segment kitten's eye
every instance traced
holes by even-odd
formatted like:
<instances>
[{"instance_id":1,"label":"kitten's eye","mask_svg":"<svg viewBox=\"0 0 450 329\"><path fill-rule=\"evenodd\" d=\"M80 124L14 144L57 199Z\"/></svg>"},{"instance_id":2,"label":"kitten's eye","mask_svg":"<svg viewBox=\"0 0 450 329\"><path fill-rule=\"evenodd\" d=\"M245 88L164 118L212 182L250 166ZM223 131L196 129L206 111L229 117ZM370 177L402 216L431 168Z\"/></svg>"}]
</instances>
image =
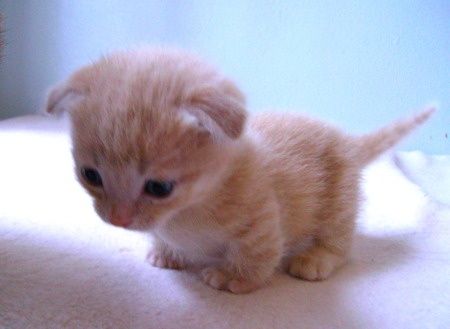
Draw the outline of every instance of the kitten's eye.
<instances>
[{"instance_id":1,"label":"kitten's eye","mask_svg":"<svg viewBox=\"0 0 450 329\"><path fill-rule=\"evenodd\" d=\"M165 181L158 181L148 180L145 184L144 189L145 193L158 198L164 198L169 196L173 190L174 184L173 182Z\"/></svg>"},{"instance_id":2,"label":"kitten's eye","mask_svg":"<svg viewBox=\"0 0 450 329\"><path fill-rule=\"evenodd\" d=\"M91 168L85 167L84 166L81 170L82 175L89 184L93 186L102 186L102 179L100 175L97 170Z\"/></svg>"}]
</instances>

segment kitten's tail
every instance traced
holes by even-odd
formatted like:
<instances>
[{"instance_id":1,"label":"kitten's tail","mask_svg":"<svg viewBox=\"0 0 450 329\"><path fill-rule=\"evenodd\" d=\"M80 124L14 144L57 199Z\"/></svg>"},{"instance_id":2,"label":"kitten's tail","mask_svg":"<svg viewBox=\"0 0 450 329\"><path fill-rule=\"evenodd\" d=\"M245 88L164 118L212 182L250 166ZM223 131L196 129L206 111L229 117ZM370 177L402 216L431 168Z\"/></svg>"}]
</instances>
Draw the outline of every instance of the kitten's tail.
<instances>
[{"instance_id":1,"label":"kitten's tail","mask_svg":"<svg viewBox=\"0 0 450 329\"><path fill-rule=\"evenodd\" d=\"M427 120L435 111L435 107L429 107L420 113L410 118L398 121L379 130L373 133L370 133L357 138L356 141L357 157L361 165L364 166L368 164L381 154L389 149L399 142L404 137L415 128Z\"/></svg>"}]
</instances>

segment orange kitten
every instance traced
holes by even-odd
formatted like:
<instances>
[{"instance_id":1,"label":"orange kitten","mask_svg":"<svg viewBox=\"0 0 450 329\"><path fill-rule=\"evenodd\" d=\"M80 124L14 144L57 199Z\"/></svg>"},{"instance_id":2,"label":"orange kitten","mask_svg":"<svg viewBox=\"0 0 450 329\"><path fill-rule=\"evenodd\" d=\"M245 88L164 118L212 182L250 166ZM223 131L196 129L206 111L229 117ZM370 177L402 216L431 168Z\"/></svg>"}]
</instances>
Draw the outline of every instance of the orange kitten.
<instances>
[{"instance_id":1,"label":"orange kitten","mask_svg":"<svg viewBox=\"0 0 450 329\"><path fill-rule=\"evenodd\" d=\"M115 53L79 70L67 81L51 90L47 105L47 112L70 111L72 126L73 152L79 181L93 197L96 211L103 220L117 226L151 233L154 238L154 247L148 258L154 266L180 269L189 266L199 268L202 279L212 287L238 293L250 292L267 282L283 261L291 275L308 280L323 280L345 262L351 243L358 207L360 173L363 167L394 144L413 128L427 119L433 110L428 110L417 116L363 137L351 137L321 122L295 115L267 115L254 118L246 124L245 98L234 84L211 67L192 55L172 50L157 49Z\"/></svg>"}]
</instances>

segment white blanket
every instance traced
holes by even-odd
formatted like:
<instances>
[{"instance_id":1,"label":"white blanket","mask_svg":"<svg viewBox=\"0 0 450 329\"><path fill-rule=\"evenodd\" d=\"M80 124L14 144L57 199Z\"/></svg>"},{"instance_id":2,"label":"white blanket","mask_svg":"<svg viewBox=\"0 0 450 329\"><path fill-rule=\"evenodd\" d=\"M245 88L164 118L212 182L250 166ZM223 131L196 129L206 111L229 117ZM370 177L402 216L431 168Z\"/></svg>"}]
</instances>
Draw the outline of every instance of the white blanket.
<instances>
[{"instance_id":1,"label":"white blanket","mask_svg":"<svg viewBox=\"0 0 450 329\"><path fill-rule=\"evenodd\" d=\"M238 296L208 288L190 273L153 268L144 261L148 241L142 236L106 225L97 218L89 198L75 181L65 122L48 118L28 117L0 122L0 328L277 328L450 328L450 207L425 195L420 188L405 177L395 164L400 163L410 171L409 176L422 177L406 154L397 157L395 162L388 156L367 169L363 183L365 196L350 263L325 282L305 282L279 273L270 285L251 294ZM430 180L424 191L433 190ZM450 175L449 166L445 174Z\"/></svg>"}]
</instances>

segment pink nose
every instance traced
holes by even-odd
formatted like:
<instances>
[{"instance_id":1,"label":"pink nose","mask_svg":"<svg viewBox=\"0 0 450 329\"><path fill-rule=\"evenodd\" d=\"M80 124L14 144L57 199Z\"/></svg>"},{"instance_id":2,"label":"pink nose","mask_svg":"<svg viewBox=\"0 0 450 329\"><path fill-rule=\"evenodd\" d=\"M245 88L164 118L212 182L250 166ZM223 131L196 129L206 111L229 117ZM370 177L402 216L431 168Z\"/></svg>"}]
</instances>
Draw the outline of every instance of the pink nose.
<instances>
[{"instance_id":1,"label":"pink nose","mask_svg":"<svg viewBox=\"0 0 450 329\"><path fill-rule=\"evenodd\" d=\"M125 228L131 225L133 221L134 211L133 207L130 205L116 205L112 207L111 212L109 218L109 220L112 225Z\"/></svg>"}]
</instances>

